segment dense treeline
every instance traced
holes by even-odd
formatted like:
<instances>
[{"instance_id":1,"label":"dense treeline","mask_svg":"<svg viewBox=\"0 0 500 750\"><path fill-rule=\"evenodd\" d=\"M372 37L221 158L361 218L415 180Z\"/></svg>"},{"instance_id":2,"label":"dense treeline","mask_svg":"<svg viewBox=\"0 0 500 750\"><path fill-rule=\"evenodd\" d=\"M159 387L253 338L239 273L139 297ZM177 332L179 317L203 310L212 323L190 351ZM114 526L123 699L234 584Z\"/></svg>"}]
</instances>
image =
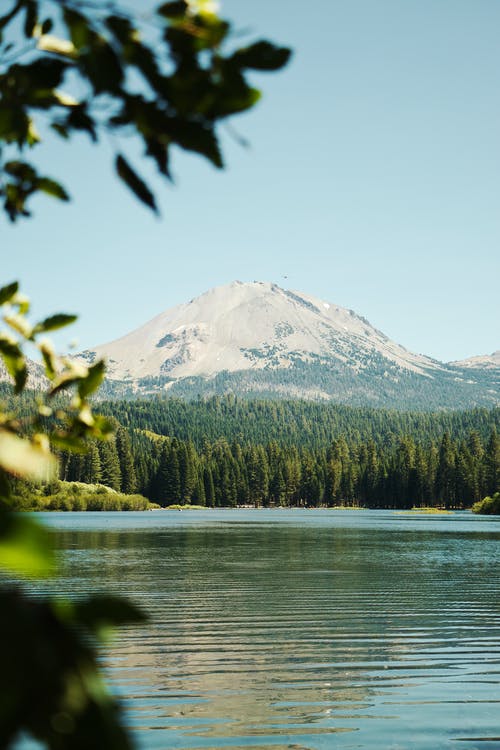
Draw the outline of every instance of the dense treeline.
<instances>
[{"instance_id":1,"label":"dense treeline","mask_svg":"<svg viewBox=\"0 0 500 750\"><path fill-rule=\"evenodd\" d=\"M192 442L135 430L125 442L128 459L124 462L124 440L93 446L86 456L66 456L64 462L66 478L76 481L113 482L117 489L129 486L162 506L178 503L215 507L286 505L361 505L369 507L405 507L420 506L469 507L487 494L493 494L500 485L500 440L494 428L486 441L475 430L464 440L454 440L447 431L441 439L424 445L407 436L388 446L378 445L373 441L349 442L342 436L319 449L281 445L275 440L265 445L226 440L208 441L198 450Z\"/></svg>"},{"instance_id":2,"label":"dense treeline","mask_svg":"<svg viewBox=\"0 0 500 750\"><path fill-rule=\"evenodd\" d=\"M190 402L174 399L159 399L100 403L100 410L115 421L116 432L112 441L91 443L87 454L61 454L61 479L69 482L100 483L124 494L139 493L162 506L184 503L213 507L245 505L362 505L370 507L401 507L424 506L467 507L500 489L500 409L478 409L462 412L418 413L348 407L299 401L249 401L228 396ZM25 410L33 408L33 399L26 398Z\"/></svg>"},{"instance_id":3,"label":"dense treeline","mask_svg":"<svg viewBox=\"0 0 500 750\"><path fill-rule=\"evenodd\" d=\"M473 429L485 440L494 426L500 433L500 408L489 409L477 408L466 411L411 412L383 409L350 407L336 404L294 400L283 401L271 400L247 400L232 395L189 401L173 398L137 399L133 401L110 401L99 404L99 412L116 417L119 423L127 427L149 430L160 435L176 437L180 440L192 441L199 450L208 439L211 443L223 437L230 442L266 444L276 440L279 444L314 449L327 446L333 439L342 436L350 443L373 440L377 445L395 445L401 436L409 436L419 443L426 443L431 440L437 441L448 431L453 439L464 440Z\"/></svg>"}]
</instances>

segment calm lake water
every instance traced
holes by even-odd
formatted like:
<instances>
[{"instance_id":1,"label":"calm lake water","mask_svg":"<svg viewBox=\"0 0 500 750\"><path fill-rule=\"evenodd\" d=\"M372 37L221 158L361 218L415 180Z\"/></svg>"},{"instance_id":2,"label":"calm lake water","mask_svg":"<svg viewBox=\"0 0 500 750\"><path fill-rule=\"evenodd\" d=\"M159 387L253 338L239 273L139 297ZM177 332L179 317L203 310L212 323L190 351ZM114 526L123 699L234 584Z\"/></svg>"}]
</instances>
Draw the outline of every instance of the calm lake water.
<instances>
[{"instance_id":1,"label":"calm lake water","mask_svg":"<svg viewBox=\"0 0 500 750\"><path fill-rule=\"evenodd\" d=\"M446 516L406 515L388 511L223 510L182 512L47 514L42 519L56 529L66 573L49 590L81 594L103 591L124 595L141 604L151 615L149 626L122 631L105 657L110 680L127 705L129 721L142 749L232 748L356 749L489 750L500 748L500 520L461 513Z\"/></svg>"}]
</instances>

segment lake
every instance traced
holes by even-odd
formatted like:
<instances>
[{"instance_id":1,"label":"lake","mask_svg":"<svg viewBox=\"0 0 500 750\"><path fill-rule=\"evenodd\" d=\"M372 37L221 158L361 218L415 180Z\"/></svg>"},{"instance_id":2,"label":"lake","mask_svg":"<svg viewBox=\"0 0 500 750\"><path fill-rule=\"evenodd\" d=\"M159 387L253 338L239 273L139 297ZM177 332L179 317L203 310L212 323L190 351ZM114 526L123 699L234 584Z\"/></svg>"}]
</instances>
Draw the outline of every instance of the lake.
<instances>
[{"instance_id":1,"label":"lake","mask_svg":"<svg viewBox=\"0 0 500 750\"><path fill-rule=\"evenodd\" d=\"M491 750L500 746L500 519L461 513L440 516L377 511L273 510L162 511L139 513L52 513L42 517L55 530L65 567L62 578L48 584L51 592L70 591L77 594L107 591L129 597L150 612L149 625L121 631L105 658L110 681L126 703L128 720L142 749L235 748L309 749L434 750L445 748Z\"/></svg>"}]
</instances>

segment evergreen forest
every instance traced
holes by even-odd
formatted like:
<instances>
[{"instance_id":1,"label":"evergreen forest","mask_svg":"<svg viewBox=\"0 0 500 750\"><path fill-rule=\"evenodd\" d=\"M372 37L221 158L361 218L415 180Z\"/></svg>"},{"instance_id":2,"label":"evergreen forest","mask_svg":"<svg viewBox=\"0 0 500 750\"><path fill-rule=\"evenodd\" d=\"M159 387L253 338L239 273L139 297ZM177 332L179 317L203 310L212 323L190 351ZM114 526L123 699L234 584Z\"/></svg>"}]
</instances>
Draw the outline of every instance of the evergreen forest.
<instances>
[{"instance_id":1,"label":"evergreen forest","mask_svg":"<svg viewBox=\"0 0 500 750\"><path fill-rule=\"evenodd\" d=\"M352 506L400 508L423 507L468 508L487 495L492 495L500 488L500 409L477 409L459 412L415 413L318 404L302 401L251 401L228 396L190 402L174 399L158 399L99 403L100 411L114 422L116 432L111 440L90 442L87 453L61 453L61 479L70 482L100 483L124 494L139 493L163 507L175 504L215 507L259 506Z\"/></svg>"}]
</instances>

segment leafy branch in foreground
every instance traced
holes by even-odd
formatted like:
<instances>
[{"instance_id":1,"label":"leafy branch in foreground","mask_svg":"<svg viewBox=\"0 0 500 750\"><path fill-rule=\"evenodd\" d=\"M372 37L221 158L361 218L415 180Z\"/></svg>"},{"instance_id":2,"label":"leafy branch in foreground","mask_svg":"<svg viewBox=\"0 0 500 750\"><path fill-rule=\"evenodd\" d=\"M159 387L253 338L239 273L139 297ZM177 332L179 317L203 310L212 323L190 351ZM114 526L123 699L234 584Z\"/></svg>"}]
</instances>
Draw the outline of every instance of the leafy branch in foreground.
<instances>
[{"instance_id":1,"label":"leafy branch in foreground","mask_svg":"<svg viewBox=\"0 0 500 750\"><path fill-rule=\"evenodd\" d=\"M0 749L9 747L20 732L27 732L54 750L98 748L111 750L131 748L131 741L122 723L119 705L106 689L98 667L97 647L104 631L113 626L142 621L144 616L129 602L111 597L95 597L79 602L32 599L12 584L0 589L0 743ZM0 289L1 322L0 337L0 362L11 380L14 393L20 394L26 387L29 371L25 349L31 345L43 363L45 389L38 394L36 411L26 417L7 412L0 404L0 571L10 576L33 577L54 574L56 565L49 532L27 515L13 513L10 502L12 480L17 477L34 481L47 481L55 476L58 464L51 448L84 451L88 437L103 439L110 435L111 425L107 420L92 413L89 400L104 378L104 365L101 360L87 368L56 354L44 335L74 322L75 316L58 314L32 325L28 318L30 304L14 282ZM55 394L68 395L66 400L58 399L57 407L53 406Z\"/></svg>"},{"instance_id":2,"label":"leafy branch in foreground","mask_svg":"<svg viewBox=\"0 0 500 750\"><path fill-rule=\"evenodd\" d=\"M6 212L12 221L30 215L27 205L32 195L42 192L64 201L69 198L65 189L53 178L38 172L34 165L21 158L21 153L40 144L40 119L59 137L66 139L76 132L85 132L95 142L105 131L116 137L133 135L142 142L145 156L152 161L161 175L171 180L170 151L173 146L198 154L218 168L224 167L216 126L228 117L252 108L262 94L247 81L247 71L276 71L287 64L291 51L263 39L244 47L235 47L231 42L234 35L231 24L216 13L215 3L204 0L184 0L163 3L152 12L138 18L115 2L76 2L72 0L17 0L9 11L0 17L0 192ZM115 172L141 202L157 212L155 195L118 148L115 158Z\"/></svg>"}]
</instances>

